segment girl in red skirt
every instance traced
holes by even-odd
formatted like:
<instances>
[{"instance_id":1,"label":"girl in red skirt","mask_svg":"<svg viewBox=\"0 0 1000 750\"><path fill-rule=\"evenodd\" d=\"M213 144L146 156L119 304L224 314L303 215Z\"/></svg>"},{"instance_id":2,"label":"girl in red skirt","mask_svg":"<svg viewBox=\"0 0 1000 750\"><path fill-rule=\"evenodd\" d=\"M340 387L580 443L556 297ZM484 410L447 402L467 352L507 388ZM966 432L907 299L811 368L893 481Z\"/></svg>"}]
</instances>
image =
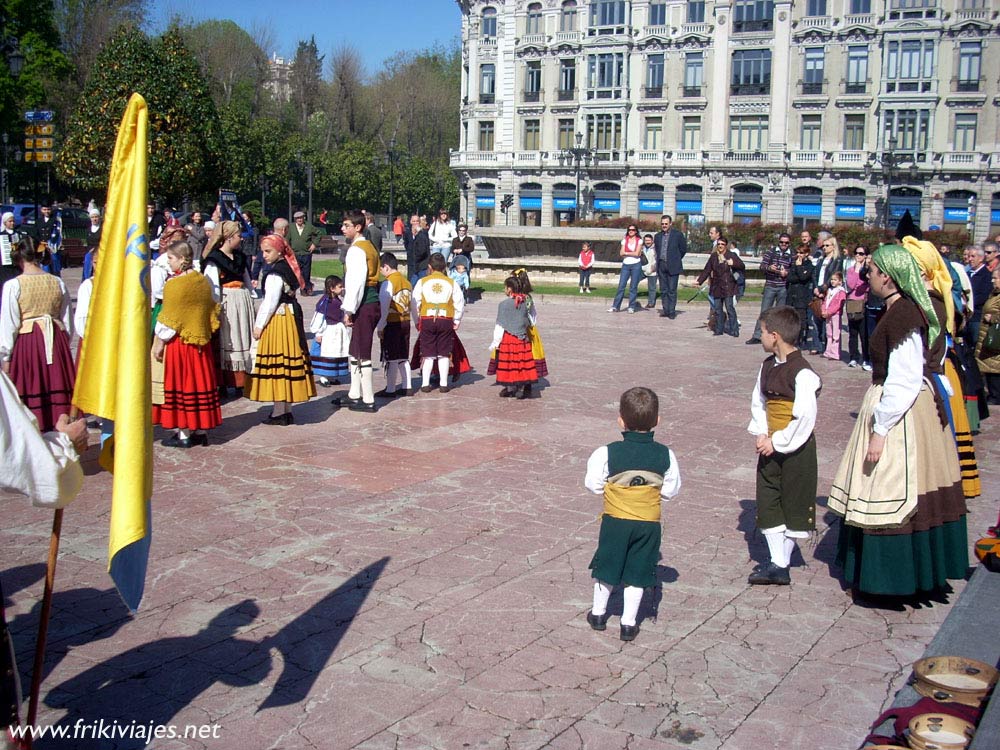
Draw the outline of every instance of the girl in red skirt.
<instances>
[{"instance_id":1,"label":"girl in red skirt","mask_svg":"<svg viewBox=\"0 0 1000 750\"><path fill-rule=\"evenodd\" d=\"M516 274L505 279L505 292L507 297L499 306L492 347L496 352L488 371L496 374L496 383L504 386L499 394L501 398L514 397L520 400L530 397L533 383L538 381L539 376L532 350L532 345L528 331L532 324L529 312L528 292L522 280L527 277Z\"/></svg>"},{"instance_id":2,"label":"girl in red skirt","mask_svg":"<svg viewBox=\"0 0 1000 750\"><path fill-rule=\"evenodd\" d=\"M21 268L22 274L4 283L0 313L0 363L13 382L23 402L34 415L42 432L53 431L61 414L69 414L71 397L75 382L75 367L69 346L72 333L69 294L62 280L43 271L39 262L45 252L45 243L40 243L37 249L29 237L23 237L12 254L13 263Z\"/></svg>"},{"instance_id":3,"label":"girl in red skirt","mask_svg":"<svg viewBox=\"0 0 1000 750\"><path fill-rule=\"evenodd\" d=\"M184 240L172 243L167 249L167 262L172 274L164 286L163 301L154 332L153 356L164 365L164 403L152 407L152 421L166 428L177 430L176 434L162 441L163 446L186 448L196 445L209 445L206 431L222 423L213 351L211 345L212 335L219 327L219 305L213 301L211 281L192 269L192 247Z\"/></svg>"}]
</instances>

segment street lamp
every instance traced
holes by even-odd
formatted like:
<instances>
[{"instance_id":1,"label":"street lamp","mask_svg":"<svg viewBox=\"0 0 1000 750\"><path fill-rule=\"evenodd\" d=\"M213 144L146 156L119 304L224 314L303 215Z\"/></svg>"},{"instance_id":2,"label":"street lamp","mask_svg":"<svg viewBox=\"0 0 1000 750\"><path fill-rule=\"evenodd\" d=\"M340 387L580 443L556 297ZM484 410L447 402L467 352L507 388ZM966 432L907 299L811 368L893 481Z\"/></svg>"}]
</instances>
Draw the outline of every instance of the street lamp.
<instances>
[{"instance_id":1,"label":"street lamp","mask_svg":"<svg viewBox=\"0 0 1000 750\"><path fill-rule=\"evenodd\" d=\"M581 197L580 182L580 172L581 162L583 158L591 156L593 152L591 149L582 147L583 134L578 131L575 135L575 146L565 150L565 153L573 157L575 163L576 191L575 220L579 220L580 216L580 201Z\"/></svg>"},{"instance_id":2,"label":"street lamp","mask_svg":"<svg viewBox=\"0 0 1000 750\"><path fill-rule=\"evenodd\" d=\"M884 218L883 225L887 231L890 227L890 221L891 217L890 208L891 199L892 179L893 172L897 165L897 157L895 153L895 149L897 145L897 140L894 136L890 136L882 155L881 162L882 167L886 184L886 198L884 210Z\"/></svg>"},{"instance_id":3,"label":"street lamp","mask_svg":"<svg viewBox=\"0 0 1000 750\"><path fill-rule=\"evenodd\" d=\"M390 186L388 214L388 223L391 227L395 221L394 208L394 165L396 154L396 139L394 135L389 142L387 150L387 158L389 163L390 177Z\"/></svg>"}]
</instances>

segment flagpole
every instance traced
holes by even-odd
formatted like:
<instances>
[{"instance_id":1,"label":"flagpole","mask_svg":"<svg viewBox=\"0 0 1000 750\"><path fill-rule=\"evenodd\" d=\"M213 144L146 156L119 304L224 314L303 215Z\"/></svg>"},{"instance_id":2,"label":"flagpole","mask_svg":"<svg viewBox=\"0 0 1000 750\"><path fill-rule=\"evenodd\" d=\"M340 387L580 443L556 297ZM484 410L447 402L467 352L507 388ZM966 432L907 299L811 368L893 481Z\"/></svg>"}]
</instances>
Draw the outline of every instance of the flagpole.
<instances>
[{"instance_id":1,"label":"flagpole","mask_svg":"<svg viewBox=\"0 0 1000 750\"><path fill-rule=\"evenodd\" d=\"M37 637L32 676L29 704L26 723L29 727L34 725L36 720L43 668L48 626L51 613L55 574L59 548L63 513L63 509L59 508L54 512L43 598ZM31 747L31 736L30 732L24 736L28 741L28 747Z\"/></svg>"}]
</instances>

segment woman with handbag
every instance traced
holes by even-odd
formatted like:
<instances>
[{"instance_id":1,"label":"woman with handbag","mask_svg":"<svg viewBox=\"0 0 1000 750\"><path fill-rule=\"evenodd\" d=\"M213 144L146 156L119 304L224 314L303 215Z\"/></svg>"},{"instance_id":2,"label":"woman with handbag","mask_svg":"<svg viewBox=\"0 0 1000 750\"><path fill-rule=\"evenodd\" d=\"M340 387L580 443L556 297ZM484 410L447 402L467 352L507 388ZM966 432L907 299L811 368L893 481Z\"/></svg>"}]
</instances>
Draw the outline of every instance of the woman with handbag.
<instances>
[{"instance_id":1,"label":"woman with handbag","mask_svg":"<svg viewBox=\"0 0 1000 750\"><path fill-rule=\"evenodd\" d=\"M611 307L607 312L619 312L624 297L626 286L629 286L629 298L628 313L634 313L639 309L637 300L638 292L638 286L642 277L642 241L639 236L638 228L634 225L630 225L621 243L620 255L622 263L618 288Z\"/></svg>"},{"instance_id":2,"label":"woman with handbag","mask_svg":"<svg viewBox=\"0 0 1000 750\"><path fill-rule=\"evenodd\" d=\"M728 249L728 241L723 237L716 239L714 251L709 257L704 269L695 282L698 286L710 279L709 293L716 301L716 320L713 335L720 336L726 333L735 337L739 335L739 324L736 316L735 301L737 290L737 280L733 273L745 271L745 265L738 255Z\"/></svg>"},{"instance_id":3,"label":"woman with handbag","mask_svg":"<svg viewBox=\"0 0 1000 750\"><path fill-rule=\"evenodd\" d=\"M846 309L849 337L849 367L853 368L869 360L869 343L867 327L865 323L865 303L870 287L868 281L868 251L862 244L854 249L854 263L849 266L845 274L847 291Z\"/></svg>"},{"instance_id":4,"label":"woman with handbag","mask_svg":"<svg viewBox=\"0 0 1000 750\"><path fill-rule=\"evenodd\" d=\"M992 271L993 292L983 307L979 337L975 351L975 356L978 367L986 382L988 393L987 404L1000 405L1000 267Z\"/></svg>"},{"instance_id":5,"label":"woman with handbag","mask_svg":"<svg viewBox=\"0 0 1000 750\"><path fill-rule=\"evenodd\" d=\"M797 346L801 349L806 345L808 338L808 315L810 302L813 298L812 293L813 266L810 257L812 249L808 244L802 244L797 248L795 256L788 270L787 285L787 304L795 308L800 317L801 327Z\"/></svg>"}]
</instances>

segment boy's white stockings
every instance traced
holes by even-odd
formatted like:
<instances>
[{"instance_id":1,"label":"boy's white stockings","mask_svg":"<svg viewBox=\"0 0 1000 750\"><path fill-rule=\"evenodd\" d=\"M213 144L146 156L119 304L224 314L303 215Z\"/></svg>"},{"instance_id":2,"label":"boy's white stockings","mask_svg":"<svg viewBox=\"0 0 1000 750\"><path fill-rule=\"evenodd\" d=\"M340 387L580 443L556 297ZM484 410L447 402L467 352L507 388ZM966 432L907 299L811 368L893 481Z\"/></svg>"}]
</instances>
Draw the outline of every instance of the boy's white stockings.
<instances>
[{"instance_id":1,"label":"boy's white stockings","mask_svg":"<svg viewBox=\"0 0 1000 750\"><path fill-rule=\"evenodd\" d=\"M789 567L791 556L796 547L796 540L800 538L808 538L808 532L802 531L789 531L785 525L762 530L769 549L771 560L776 566L783 568Z\"/></svg>"},{"instance_id":2,"label":"boy's white stockings","mask_svg":"<svg viewBox=\"0 0 1000 750\"><path fill-rule=\"evenodd\" d=\"M623 609L621 619L621 625L631 626L635 625L644 590L640 587L626 586L623 591ZM592 612L595 616L603 616L607 610L607 606L613 587L599 580L595 580L594 585Z\"/></svg>"},{"instance_id":3,"label":"boy's white stockings","mask_svg":"<svg viewBox=\"0 0 1000 750\"><path fill-rule=\"evenodd\" d=\"M593 603L592 610L594 615L599 616L605 614L607 608L607 604L612 591L612 587L596 579L594 585Z\"/></svg>"}]
</instances>

